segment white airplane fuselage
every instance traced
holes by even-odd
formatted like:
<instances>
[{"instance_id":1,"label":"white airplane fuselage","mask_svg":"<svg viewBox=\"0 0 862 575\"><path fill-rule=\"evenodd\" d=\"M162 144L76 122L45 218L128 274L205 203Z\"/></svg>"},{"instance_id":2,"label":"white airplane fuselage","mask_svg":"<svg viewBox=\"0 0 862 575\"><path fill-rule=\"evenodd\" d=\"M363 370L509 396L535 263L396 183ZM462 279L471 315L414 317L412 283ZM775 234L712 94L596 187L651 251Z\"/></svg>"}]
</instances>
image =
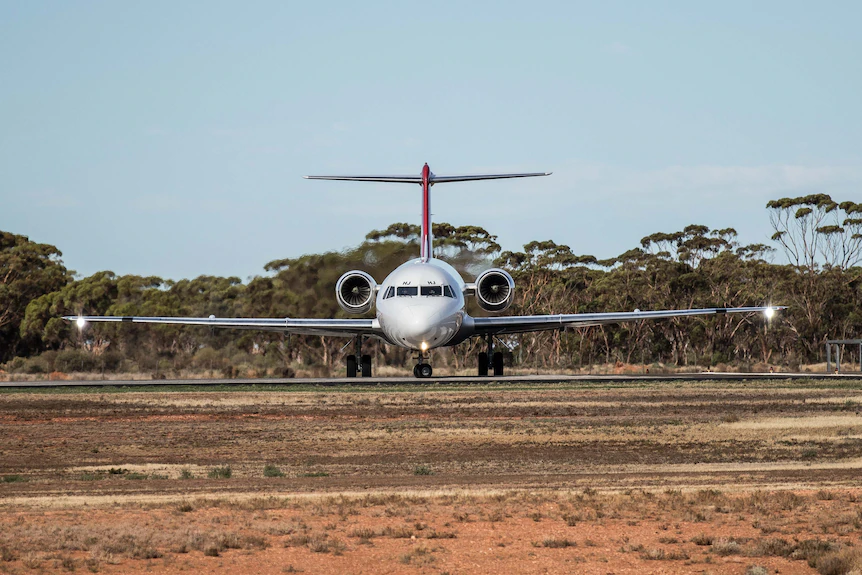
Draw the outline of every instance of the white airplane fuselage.
<instances>
[{"instance_id":1,"label":"white airplane fuselage","mask_svg":"<svg viewBox=\"0 0 862 575\"><path fill-rule=\"evenodd\" d=\"M424 261L419 257L403 264L390 273L379 287L376 298L376 314L381 328L390 342L409 349L425 351L447 345L459 333L467 317L464 297L465 283L458 272L446 262L431 258Z\"/></svg>"}]
</instances>

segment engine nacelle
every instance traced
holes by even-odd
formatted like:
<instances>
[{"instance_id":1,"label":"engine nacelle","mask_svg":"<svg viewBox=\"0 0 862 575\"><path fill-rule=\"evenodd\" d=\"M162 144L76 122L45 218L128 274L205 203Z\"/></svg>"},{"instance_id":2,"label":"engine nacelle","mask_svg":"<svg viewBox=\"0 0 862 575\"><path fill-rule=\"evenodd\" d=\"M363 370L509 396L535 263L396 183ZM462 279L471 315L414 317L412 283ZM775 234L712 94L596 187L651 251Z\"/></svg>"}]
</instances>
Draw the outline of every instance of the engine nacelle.
<instances>
[{"instance_id":1,"label":"engine nacelle","mask_svg":"<svg viewBox=\"0 0 862 575\"><path fill-rule=\"evenodd\" d=\"M348 271L340 277L336 285L336 295L339 305L345 312L353 314L361 314L370 310L374 304L377 287L376 281L367 273L359 270Z\"/></svg>"},{"instance_id":2,"label":"engine nacelle","mask_svg":"<svg viewBox=\"0 0 862 575\"><path fill-rule=\"evenodd\" d=\"M483 310L495 312L503 311L509 307L513 301L514 295L514 281L511 275L504 270L495 268L482 272L477 278L475 282L475 293L478 304Z\"/></svg>"}]
</instances>

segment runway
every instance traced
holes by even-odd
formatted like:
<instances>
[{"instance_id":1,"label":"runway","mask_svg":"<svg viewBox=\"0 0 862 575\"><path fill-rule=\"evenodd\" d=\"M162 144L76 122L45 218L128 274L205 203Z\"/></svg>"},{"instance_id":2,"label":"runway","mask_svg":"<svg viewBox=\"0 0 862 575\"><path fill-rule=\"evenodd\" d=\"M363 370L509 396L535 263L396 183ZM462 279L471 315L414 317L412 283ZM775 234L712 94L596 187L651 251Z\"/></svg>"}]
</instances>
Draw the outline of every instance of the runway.
<instances>
[{"instance_id":1,"label":"runway","mask_svg":"<svg viewBox=\"0 0 862 575\"><path fill-rule=\"evenodd\" d=\"M862 379L862 373L829 374L825 373L726 373L704 372L697 373L654 375L519 375L495 377L461 376L445 376L423 379L412 377L330 378L266 378L146 380L68 380L46 381L20 381L0 382L0 388L46 388L79 387L182 386L246 386L255 385L278 386L399 386L412 385L416 386L447 385L526 384L582 383L586 384L676 381L726 381L730 382L811 380L836 381Z\"/></svg>"}]
</instances>

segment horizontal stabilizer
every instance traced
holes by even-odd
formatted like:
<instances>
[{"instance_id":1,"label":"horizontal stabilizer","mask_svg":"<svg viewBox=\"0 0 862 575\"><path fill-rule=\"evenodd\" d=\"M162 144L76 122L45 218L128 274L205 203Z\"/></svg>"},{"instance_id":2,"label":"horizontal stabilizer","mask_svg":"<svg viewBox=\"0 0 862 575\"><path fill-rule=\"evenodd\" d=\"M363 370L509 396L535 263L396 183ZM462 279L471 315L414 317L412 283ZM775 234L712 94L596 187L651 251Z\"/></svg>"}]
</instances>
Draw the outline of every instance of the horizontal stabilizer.
<instances>
[{"instance_id":1,"label":"horizontal stabilizer","mask_svg":"<svg viewBox=\"0 0 862 575\"><path fill-rule=\"evenodd\" d=\"M551 172L544 173L521 173L499 174L473 175L447 176L432 176L431 183L440 183L457 182L470 181L489 180L513 178L536 177L551 175Z\"/></svg>"},{"instance_id":2,"label":"horizontal stabilizer","mask_svg":"<svg viewBox=\"0 0 862 575\"><path fill-rule=\"evenodd\" d=\"M327 180L350 181L378 182L397 183L405 183L422 184L422 176L303 176L303 178L313 180Z\"/></svg>"},{"instance_id":3,"label":"horizontal stabilizer","mask_svg":"<svg viewBox=\"0 0 862 575\"><path fill-rule=\"evenodd\" d=\"M440 176L431 174L428 180L430 184L471 181L547 176L552 173L520 173L498 174L470 175ZM401 183L422 184L423 180L421 176L400 176L394 175L392 176L302 176L306 179L319 180L353 181L395 183Z\"/></svg>"}]
</instances>

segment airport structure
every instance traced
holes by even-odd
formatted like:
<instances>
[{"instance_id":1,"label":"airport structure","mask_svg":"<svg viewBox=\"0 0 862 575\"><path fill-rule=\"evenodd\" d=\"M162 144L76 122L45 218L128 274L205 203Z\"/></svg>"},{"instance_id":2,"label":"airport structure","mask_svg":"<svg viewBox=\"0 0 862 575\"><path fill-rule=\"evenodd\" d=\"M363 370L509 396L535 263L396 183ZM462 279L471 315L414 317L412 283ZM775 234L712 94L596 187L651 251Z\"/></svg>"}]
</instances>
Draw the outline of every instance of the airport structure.
<instances>
[{"instance_id":1,"label":"airport structure","mask_svg":"<svg viewBox=\"0 0 862 575\"><path fill-rule=\"evenodd\" d=\"M832 351L834 347L834 355L835 371L840 373L841 369L841 350L843 345L858 345L859 359L860 364L859 369L862 373L862 339L844 339L842 340L827 340L825 344L826 348L826 369L827 373L831 372L832 357Z\"/></svg>"}]
</instances>

